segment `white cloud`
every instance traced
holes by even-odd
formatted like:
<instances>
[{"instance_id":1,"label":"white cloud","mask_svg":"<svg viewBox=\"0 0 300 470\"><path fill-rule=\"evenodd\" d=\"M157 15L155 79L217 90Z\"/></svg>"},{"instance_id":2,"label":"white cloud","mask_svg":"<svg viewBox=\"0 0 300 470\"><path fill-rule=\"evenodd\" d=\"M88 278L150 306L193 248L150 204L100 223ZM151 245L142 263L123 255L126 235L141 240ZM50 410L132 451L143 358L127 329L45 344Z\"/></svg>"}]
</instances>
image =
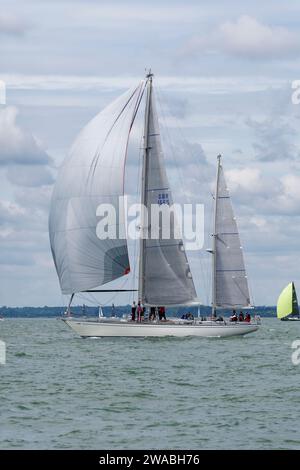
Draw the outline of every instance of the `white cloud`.
<instances>
[{"instance_id":1,"label":"white cloud","mask_svg":"<svg viewBox=\"0 0 300 470\"><path fill-rule=\"evenodd\" d=\"M75 26L82 26L82 24L87 24L91 27L95 27L99 28L99 25L110 25L110 27L122 27L134 23L138 27L141 23L145 23L149 24L153 23L158 24L164 23L168 24L173 23L177 24L188 23L194 23L196 18L200 20L204 18L207 14L207 9L195 8L195 6L186 4L182 5L177 5L173 2L172 6L168 5L163 5L163 2L159 2L159 5L143 3L127 2L121 2L94 4L88 4L88 1L83 4L76 7L69 12L70 19Z\"/></svg>"},{"instance_id":2,"label":"white cloud","mask_svg":"<svg viewBox=\"0 0 300 470\"><path fill-rule=\"evenodd\" d=\"M300 176L293 174L285 174L281 179L281 184L282 190L278 197L277 201L278 207L282 212L296 214L300 214Z\"/></svg>"},{"instance_id":3,"label":"white cloud","mask_svg":"<svg viewBox=\"0 0 300 470\"><path fill-rule=\"evenodd\" d=\"M24 217L26 213L25 209L23 208L19 205L9 201L0 201L0 226L4 226L8 224L14 224L17 220L19 223L20 219L24 222Z\"/></svg>"},{"instance_id":4,"label":"white cloud","mask_svg":"<svg viewBox=\"0 0 300 470\"><path fill-rule=\"evenodd\" d=\"M248 192L252 193L256 193L260 192L264 187L262 179L260 169L246 167L241 169L234 169L226 171L226 178L229 186L233 192L238 191L242 191L246 190Z\"/></svg>"},{"instance_id":5,"label":"white cloud","mask_svg":"<svg viewBox=\"0 0 300 470\"><path fill-rule=\"evenodd\" d=\"M248 214L253 223L261 228L266 226L265 217L287 217L300 215L300 176L292 173L287 173L277 179L271 174L263 173L262 170L254 167L246 167L239 169L233 169L226 171L226 178L229 188L234 200L246 206Z\"/></svg>"},{"instance_id":6,"label":"white cloud","mask_svg":"<svg viewBox=\"0 0 300 470\"><path fill-rule=\"evenodd\" d=\"M46 192L40 188L33 190L30 189L25 191L20 190L17 198L18 202L13 202L5 200L0 201L0 242L1 246L0 255L0 260L1 270L4 278L13 280L14 275L17 279L20 274L19 269L23 266L34 266L37 271L44 265L46 259L48 259L49 270L51 257L47 229L48 212L46 207L40 205L35 199L40 200L40 192ZM32 203L28 205L28 198L32 199ZM22 198L25 198L25 204L22 204ZM26 277L32 275L28 271ZM49 195L49 189L47 192L47 198ZM23 283L25 283L25 278L23 278Z\"/></svg>"},{"instance_id":7,"label":"white cloud","mask_svg":"<svg viewBox=\"0 0 300 470\"><path fill-rule=\"evenodd\" d=\"M53 183L53 177L48 166L52 161L40 144L29 132L21 128L17 124L16 119L18 112L17 108L13 107L7 107L0 110L0 166L5 167L8 181L18 186L35 187L33 186L49 185Z\"/></svg>"},{"instance_id":8,"label":"white cloud","mask_svg":"<svg viewBox=\"0 0 300 470\"><path fill-rule=\"evenodd\" d=\"M5 73L1 74L1 79L5 81L7 88L13 90L56 91L88 91L89 93L95 91L104 93L108 91L116 91L134 86L136 86L139 81L145 77L142 71L140 75L99 76L87 75L45 75L9 74ZM225 76L209 76L209 77L194 75L175 76L171 75L162 75L158 74L154 79L154 86L172 91L197 92L201 91L207 93L219 94L239 92L252 92L264 90L270 87L279 89L287 85L287 80L276 77L258 76L256 74L255 79L251 78L234 76L229 75ZM55 98L51 96L52 102ZM63 99L60 95L58 99Z\"/></svg>"},{"instance_id":9,"label":"white cloud","mask_svg":"<svg viewBox=\"0 0 300 470\"><path fill-rule=\"evenodd\" d=\"M50 158L42 148L38 144L35 138L28 132L22 129L17 125L16 120L18 112L17 108L9 106L0 110L0 165L13 165L20 164L25 165L46 164L50 163Z\"/></svg>"},{"instance_id":10,"label":"white cloud","mask_svg":"<svg viewBox=\"0 0 300 470\"><path fill-rule=\"evenodd\" d=\"M0 234L5 235L19 232L38 231L47 231L47 222L48 214L44 207L40 207L33 203L30 207L14 201L2 200L0 203Z\"/></svg>"},{"instance_id":11,"label":"white cloud","mask_svg":"<svg viewBox=\"0 0 300 470\"><path fill-rule=\"evenodd\" d=\"M254 18L244 15L239 18L236 22L228 22L221 25L220 32L223 43L224 50L235 55L264 58L284 57L293 53L300 54L299 36L282 27L273 27L260 23Z\"/></svg>"},{"instance_id":12,"label":"white cloud","mask_svg":"<svg viewBox=\"0 0 300 470\"><path fill-rule=\"evenodd\" d=\"M14 192L14 197L15 203L21 205L25 208L32 209L32 208L44 211L47 216L48 214L49 208L52 191L52 186L41 186L39 187L31 187L21 188L23 187L17 188Z\"/></svg>"},{"instance_id":13,"label":"white cloud","mask_svg":"<svg viewBox=\"0 0 300 470\"><path fill-rule=\"evenodd\" d=\"M52 175L47 167L43 165L31 165L33 166L25 165L12 165L7 168L7 177L10 182L15 185L19 186L32 187L36 187L44 185L49 185L53 184L54 180Z\"/></svg>"},{"instance_id":14,"label":"white cloud","mask_svg":"<svg viewBox=\"0 0 300 470\"><path fill-rule=\"evenodd\" d=\"M270 26L262 23L253 17L246 15L242 15L235 21L222 23L218 28L207 35L196 36L191 39L182 50L183 54L199 53L204 50L209 53L222 52L226 54L249 59L280 59L300 54L300 36L284 27L274 26Z\"/></svg>"},{"instance_id":15,"label":"white cloud","mask_svg":"<svg viewBox=\"0 0 300 470\"><path fill-rule=\"evenodd\" d=\"M0 35L2 34L13 35L23 35L28 28L29 27L28 23L26 23L20 18L14 15L1 12L0 15Z\"/></svg>"},{"instance_id":16,"label":"white cloud","mask_svg":"<svg viewBox=\"0 0 300 470\"><path fill-rule=\"evenodd\" d=\"M254 150L256 155L255 155L258 160L269 162L279 160L296 160L299 156L299 151L293 140L297 135L296 131L291 125L291 116L286 117L279 115L275 115L259 121L254 119L248 119L246 123L254 132L256 140L253 145Z\"/></svg>"}]
</instances>

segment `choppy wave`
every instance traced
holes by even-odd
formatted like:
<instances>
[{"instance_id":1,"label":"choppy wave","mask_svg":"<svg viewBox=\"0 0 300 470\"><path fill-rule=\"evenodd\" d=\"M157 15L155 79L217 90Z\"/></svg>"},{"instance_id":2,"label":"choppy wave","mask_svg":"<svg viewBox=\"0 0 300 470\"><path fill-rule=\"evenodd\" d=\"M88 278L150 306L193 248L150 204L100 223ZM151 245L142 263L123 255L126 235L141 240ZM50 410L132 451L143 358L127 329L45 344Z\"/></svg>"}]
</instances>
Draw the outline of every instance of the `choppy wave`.
<instances>
[{"instance_id":1,"label":"choppy wave","mask_svg":"<svg viewBox=\"0 0 300 470\"><path fill-rule=\"evenodd\" d=\"M243 338L209 340L204 338L139 340L121 338L117 339L107 338L100 341L83 341L63 324L52 319L8 319L1 323L0 337L7 344L7 364L0 367L1 412L0 448L65 449L145 448L238 449L294 449L300 447L299 428L299 379L300 366L294 366L291 361L292 341L300 338L300 325L269 319L264 320L261 331Z\"/></svg>"}]
</instances>

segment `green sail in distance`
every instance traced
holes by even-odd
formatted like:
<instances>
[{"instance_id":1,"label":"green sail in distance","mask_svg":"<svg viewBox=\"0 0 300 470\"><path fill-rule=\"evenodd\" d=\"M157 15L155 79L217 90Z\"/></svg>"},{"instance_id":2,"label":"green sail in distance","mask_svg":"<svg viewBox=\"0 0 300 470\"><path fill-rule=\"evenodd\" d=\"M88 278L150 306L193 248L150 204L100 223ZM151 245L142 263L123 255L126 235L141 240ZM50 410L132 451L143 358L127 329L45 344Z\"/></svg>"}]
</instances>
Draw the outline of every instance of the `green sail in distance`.
<instances>
[{"instance_id":1,"label":"green sail in distance","mask_svg":"<svg viewBox=\"0 0 300 470\"><path fill-rule=\"evenodd\" d=\"M298 315L299 311L297 297L295 287L293 282L292 282L286 286L281 293L278 299L277 306L277 317L280 319L285 317L289 315Z\"/></svg>"}]
</instances>

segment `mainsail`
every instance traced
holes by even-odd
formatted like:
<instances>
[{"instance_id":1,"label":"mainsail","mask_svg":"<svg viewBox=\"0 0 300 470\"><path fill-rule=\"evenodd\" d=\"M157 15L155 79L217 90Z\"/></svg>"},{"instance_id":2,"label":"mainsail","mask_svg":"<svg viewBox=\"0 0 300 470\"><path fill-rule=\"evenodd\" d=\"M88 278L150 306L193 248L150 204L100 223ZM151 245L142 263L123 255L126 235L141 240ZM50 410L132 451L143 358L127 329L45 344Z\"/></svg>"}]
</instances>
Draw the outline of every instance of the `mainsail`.
<instances>
[{"instance_id":1,"label":"mainsail","mask_svg":"<svg viewBox=\"0 0 300 470\"><path fill-rule=\"evenodd\" d=\"M279 319L284 318L290 315L297 316L299 315L299 310L297 297L295 287L293 281L284 288L280 295L278 299L277 306L277 316Z\"/></svg>"},{"instance_id":2,"label":"mainsail","mask_svg":"<svg viewBox=\"0 0 300 470\"><path fill-rule=\"evenodd\" d=\"M214 241L214 246L213 253L214 257L213 276L213 307L250 307L250 297L242 250L238 230L231 203L229 192L226 186L225 178L223 168L220 161L221 157L219 155L215 200L215 218Z\"/></svg>"},{"instance_id":3,"label":"mainsail","mask_svg":"<svg viewBox=\"0 0 300 470\"><path fill-rule=\"evenodd\" d=\"M124 167L129 135L144 88L144 81L138 87L125 93L102 111L88 123L80 133L74 143L69 154L59 172L52 197L49 222L49 228L51 248L61 288L63 294L70 294L93 288L118 278L130 271L126 238L120 237L101 239L96 232L98 222L97 209L100 204L110 204L116 209L117 233L125 233L124 207L119 205L119 198L124 192Z\"/></svg>"},{"instance_id":4,"label":"mainsail","mask_svg":"<svg viewBox=\"0 0 300 470\"><path fill-rule=\"evenodd\" d=\"M173 236L177 233L175 218L170 217L170 233L173 238L165 239L160 226L157 238L150 238L154 228L152 219L142 221L142 229L144 237L141 241L140 252L139 297L142 302L148 305L174 305L198 303L194 284L182 240ZM142 202L147 209L148 215L153 215L151 208L165 205L172 206L173 202L164 164L159 125L154 100L152 84L152 75L150 74L148 82L144 141L145 147L143 167L142 196Z\"/></svg>"}]
</instances>

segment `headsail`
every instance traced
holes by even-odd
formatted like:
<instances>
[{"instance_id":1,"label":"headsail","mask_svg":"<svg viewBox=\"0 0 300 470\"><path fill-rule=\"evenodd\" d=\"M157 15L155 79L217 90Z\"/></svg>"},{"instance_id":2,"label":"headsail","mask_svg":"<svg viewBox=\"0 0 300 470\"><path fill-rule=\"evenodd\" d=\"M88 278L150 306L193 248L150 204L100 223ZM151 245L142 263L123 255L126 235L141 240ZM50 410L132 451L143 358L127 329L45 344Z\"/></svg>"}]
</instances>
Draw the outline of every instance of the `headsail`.
<instances>
[{"instance_id":1,"label":"headsail","mask_svg":"<svg viewBox=\"0 0 300 470\"><path fill-rule=\"evenodd\" d=\"M299 315L299 310L296 292L295 287L293 282L292 282L286 286L281 293L278 299L277 306L277 316L279 319L287 317L289 315Z\"/></svg>"},{"instance_id":2,"label":"headsail","mask_svg":"<svg viewBox=\"0 0 300 470\"><path fill-rule=\"evenodd\" d=\"M69 154L59 172L52 196L49 223L50 240L53 257L60 282L61 289L63 294L70 294L99 286L120 277L129 272L129 263L126 239L115 238L99 239L96 233L96 229L99 219L96 214L98 206L105 203L113 205L116 211L117 229L124 234L124 207L119 207L119 196L123 196L124 188L124 166L129 135L143 91L144 81L136 89L128 91L108 106L88 123L80 133L74 143Z\"/></svg>"},{"instance_id":3,"label":"headsail","mask_svg":"<svg viewBox=\"0 0 300 470\"><path fill-rule=\"evenodd\" d=\"M156 239L151 239L152 220L149 220L146 227L147 237L141 242L141 254L139 296L141 300L147 305L173 305L198 303L194 284L182 240L177 238L163 239L160 230ZM151 205L159 206L165 204L172 206L173 202L170 188L165 169L158 121L152 89L152 77L148 84L148 95L147 100L145 134L144 176L142 201L147 208L149 214L151 214ZM171 235L176 233L175 225L176 221L171 217L170 230Z\"/></svg>"},{"instance_id":4,"label":"headsail","mask_svg":"<svg viewBox=\"0 0 300 470\"><path fill-rule=\"evenodd\" d=\"M218 161L218 169L215 206L215 231L214 235L215 239L214 247L215 291L215 307L248 307L251 305L247 278L238 230L231 203L229 192L226 186L224 173L219 156Z\"/></svg>"}]
</instances>

